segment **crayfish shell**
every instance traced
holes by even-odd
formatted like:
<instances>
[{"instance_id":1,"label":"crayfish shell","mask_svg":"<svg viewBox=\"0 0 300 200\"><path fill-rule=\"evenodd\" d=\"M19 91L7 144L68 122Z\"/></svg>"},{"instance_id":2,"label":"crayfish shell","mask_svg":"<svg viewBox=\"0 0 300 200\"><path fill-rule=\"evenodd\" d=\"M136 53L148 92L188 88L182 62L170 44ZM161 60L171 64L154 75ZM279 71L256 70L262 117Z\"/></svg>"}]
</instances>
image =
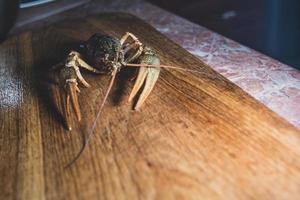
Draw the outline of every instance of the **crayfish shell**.
<instances>
[{"instance_id":1,"label":"crayfish shell","mask_svg":"<svg viewBox=\"0 0 300 200\"><path fill-rule=\"evenodd\" d=\"M106 35L104 35L100 33L96 33L89 38L85 44L85 54L87 58L95 68L102 72L107 73L111 72L111 65L107 62L110 61L114 61L114 59L118 57L118 53L120 52L121 46L120 40L114 37Z\"/></svg>"}]
</instances>

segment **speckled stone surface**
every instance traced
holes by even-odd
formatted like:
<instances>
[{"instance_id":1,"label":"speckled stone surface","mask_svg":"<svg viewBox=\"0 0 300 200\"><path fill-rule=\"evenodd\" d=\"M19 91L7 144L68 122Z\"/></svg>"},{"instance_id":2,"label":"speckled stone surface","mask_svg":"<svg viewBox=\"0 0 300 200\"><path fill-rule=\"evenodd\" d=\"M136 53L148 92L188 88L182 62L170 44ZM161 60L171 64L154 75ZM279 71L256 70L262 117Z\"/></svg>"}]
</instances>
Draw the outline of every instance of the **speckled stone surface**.
<instances>
[{"instance_id":1,"label":"speckled stone surface","mask_svg":"<svg viewBox=\"0 0 300 200\"><path fill-rule=\"evenodd\" d=\"M207 29L168 12L151 4L140 0L127 2L121 1L114 1L114 3L94 3L95 5L89 5L94 7L93 12L97 13L105 11L123 11L131 13L143 19L165 35L199 58L247 92L255 98L277 113L295 126L300 128L300 71L288 66L240 44L224 37Z\"/></svg>"},{"instance_id":2,"label":"speckled stone surface","mask_svg":"<svg viewBox=\"0 0 300 200\"><path fill-rule=\"evenodd\" d=\"M156 28L156 29L212 67L212 68L226 77L272 110L300 129L300 71L288 66L229 39L207 29L166 11L143 0L130 0L126 1L122 0L97 0L89 3L82 7L52 17L45 20L41 20L40 25L48 25L55 21L66 19L74 19L74 17L84 17L88 15L115 11L128 12L141 18ZM37 27L37 22L32 25L26 25L27 29Z\"/></svg>"}]
</instances>

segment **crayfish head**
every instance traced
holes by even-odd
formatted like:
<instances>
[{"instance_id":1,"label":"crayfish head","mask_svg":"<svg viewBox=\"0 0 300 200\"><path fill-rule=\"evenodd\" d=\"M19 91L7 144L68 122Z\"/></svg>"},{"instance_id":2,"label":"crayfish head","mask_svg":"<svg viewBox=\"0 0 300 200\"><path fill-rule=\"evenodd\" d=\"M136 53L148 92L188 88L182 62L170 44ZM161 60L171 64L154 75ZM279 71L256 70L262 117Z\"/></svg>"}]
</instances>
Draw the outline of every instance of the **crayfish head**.
<instances>
[{"instance_id":1,"label":"crayfish head","mask_svg":"<svg viewBox=\"0 0 300 200\"><path fill-rule=\"evenodd\" d=\"M111 36L100 34L102 33L96 33L87 40L84 46L84 55L89 61L92 65L100 71L106 73L110 73L113 69L119 59L119 54L121 49L121 45L120 40Z\"/></svg>"}]
</instances>

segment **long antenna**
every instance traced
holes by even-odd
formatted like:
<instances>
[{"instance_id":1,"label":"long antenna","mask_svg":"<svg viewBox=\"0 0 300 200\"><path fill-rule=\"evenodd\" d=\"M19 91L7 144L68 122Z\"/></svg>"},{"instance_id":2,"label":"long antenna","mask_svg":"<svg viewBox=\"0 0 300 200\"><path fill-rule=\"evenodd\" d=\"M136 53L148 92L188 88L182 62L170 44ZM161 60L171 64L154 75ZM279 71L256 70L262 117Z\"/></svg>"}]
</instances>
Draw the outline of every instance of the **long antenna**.
<instances>
[{"instance_id":1,"label":"long antenna","mask_svg":"<svg viewBox=\"0 0 300 200\"><path fill-rule=\"evenodd\" d=\"M133 64L130 63L126 64L126 66L131 67L148 67L163 68L167 68L179 70L191 72L205 75L207 77L214 79L216 79L216 76L212 74L209 74L209 73L197 70L184 68L175 66L164 65L148 64Z\"/></svg>"},{"instance_id":2,"label":"long antenna","mask_svg":"<svg viewBox=\"0 0 300 200\"><path fill-rule=\"evenodd\" d=\"M200 73L204 73L196 70L179 67L166 65L162 65L148 64L128 64L130 63L126 64L126 66L133 67L150 67L165 68L175 69L180 70L193 72Z\"/></svg>"},{"instance_id":3,"label":"long antenna","mask_svg":"<svg viewBox=\"0 0 300 200\"><path fill-rule=\"evenodd\" d=\"M85 138L83 146L82 148L75 158L64 168L67 168L71 166L71 165L77 161L80 156L84 151L86 146L87 146L92 135L96 127L97 123L98 120L101 115L102 111L108 96L112 88L114 81L116 77L117 71L117 69L114 69L112 73L112 76L108 87L106 91L105 95L99 108L98 109L97 113L92 126L88 132L86 139Z\"/></svg>"},{"instance_id":4,"label":"long antenna","mask_svg":"<svg viewBox=\"0 0 300 200\"><path fill-rule=\"evenodd\" d=\"M95 118L92 126L88 133L86 141L86 145L88 143L90 138L93 133L95 128L96 128L97 121L99 118L102 112L104 105L111 90L115 79L116 78L117 70L118 69L114 69L112 73L112 77L110 81L109 85L106 91L105 95L101 104L97 112L97 114Z\"/></svg>"}]
</instances>

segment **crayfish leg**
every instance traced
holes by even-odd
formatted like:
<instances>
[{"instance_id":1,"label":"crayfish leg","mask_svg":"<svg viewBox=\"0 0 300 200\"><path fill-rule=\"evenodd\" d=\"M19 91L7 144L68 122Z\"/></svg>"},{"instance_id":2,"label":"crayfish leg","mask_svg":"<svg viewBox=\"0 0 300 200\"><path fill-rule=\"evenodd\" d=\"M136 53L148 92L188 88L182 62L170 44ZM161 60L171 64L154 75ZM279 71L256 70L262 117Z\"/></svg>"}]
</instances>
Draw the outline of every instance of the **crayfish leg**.
<instances>
[{"instance_id":1,"label":"crayfish leg","mask_svg":"<svg viewBox=\"0 0 300 200\"><path fill-rule=\"evenodd\" d=\"M101 71L100 71L86 63L83 59L79 58L77 60L79 64L79 66L91 72L98 73L96 74L101 74Z\"/></svg>"}]
</instances>

